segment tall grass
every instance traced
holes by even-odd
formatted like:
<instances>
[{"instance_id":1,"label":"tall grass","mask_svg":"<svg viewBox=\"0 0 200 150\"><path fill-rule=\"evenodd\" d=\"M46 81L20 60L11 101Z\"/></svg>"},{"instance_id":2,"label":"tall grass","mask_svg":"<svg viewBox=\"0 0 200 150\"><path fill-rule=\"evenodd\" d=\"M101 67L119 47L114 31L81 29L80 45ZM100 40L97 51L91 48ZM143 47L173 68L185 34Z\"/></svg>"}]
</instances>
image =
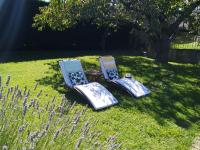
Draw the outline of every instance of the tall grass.
<instances>
[{"instance_id":1,"label":"tall grass","mask_svg":"<svg viewBox=\"0 0 200 150\"><path fill-rule=\"evenodd\" d=\"M70 103L64 95L61 102L58 106L57 104L55 96L45 104L41 106L40 101L45 98L40 95L48 95L48 93L42 93L43 91L37 89L37 83L34 89L30 89L26 86L22 89L17 85L13 87L9 85L11 78L12 77L8 76L4 86L0 75L0 149L6 150L9 149L24 149L22 150L31 149L75 149L75 150L82 149L109 149L109 150L122 148L122 144L118 142L115 135L105 138L100 131L95 130L95 126L99 121L92 117L87 117L87 107L85 107L81 110L75 109L75 103ZM37 93L35 95L30 93Z\"/></svg>"}]
</instances>

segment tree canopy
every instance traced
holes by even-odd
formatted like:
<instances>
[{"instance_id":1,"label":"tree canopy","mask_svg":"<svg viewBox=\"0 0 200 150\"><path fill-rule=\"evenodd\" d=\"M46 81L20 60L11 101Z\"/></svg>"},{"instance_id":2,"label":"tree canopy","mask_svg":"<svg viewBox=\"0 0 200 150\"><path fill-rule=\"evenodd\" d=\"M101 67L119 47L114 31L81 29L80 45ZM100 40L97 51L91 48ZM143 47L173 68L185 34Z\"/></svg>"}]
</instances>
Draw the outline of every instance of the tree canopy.
<instances>
[{"instance_id":1,"label":"tree canopy","mask_svg":"<svg viewBox=\"0 0 200 150\"><path fill-rule=\"evenodd\" d=\"M170 45L170 42L177 33L179 24L186 19L189 18L195 14L194 11L200 4L200 0L174 0L172 1L158 0L97 0L51 0L49 5L44 7L40 8L40 13L35 16L33 26L41 30L47 27L51 28L53 30L64 30L73 26L79 23L87 23L94 24L98 27L103 27L109 30L117 30L121 26L125 24L130 26L134 29L143 31L148 34L149 38L153 44L168 40ZM192 25L196 27L194 23L198 24L200 16L196 15L193 19L194 20ZM160 50L158 53L160 54Z\"/></svg>"}]
</instances>

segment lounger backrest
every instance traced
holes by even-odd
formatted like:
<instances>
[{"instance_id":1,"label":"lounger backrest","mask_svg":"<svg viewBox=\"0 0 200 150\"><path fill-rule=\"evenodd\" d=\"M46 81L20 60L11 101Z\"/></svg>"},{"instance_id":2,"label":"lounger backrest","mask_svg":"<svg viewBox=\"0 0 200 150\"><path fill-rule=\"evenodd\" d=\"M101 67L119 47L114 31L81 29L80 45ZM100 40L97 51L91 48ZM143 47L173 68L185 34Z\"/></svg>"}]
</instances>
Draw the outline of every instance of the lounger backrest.
<instances>
[{"instance_id":1,"label":"lounger backrest","mask_svg":"<svg viewBox=\"0 0 200 150\"><path fill-rule=\"evenodd\" d=\"M73 88L73 86L71 82L69 77L69 73L80 72L82 72L84 76L85 80L85 81L89 82L88 81L83 70L80 60L61 60L63 61L59 61L59 65L60 65L63 76L65 81L67 85L68 86L72 88Z\"/></svg>"},{"instance_id":2,"label":"lounger backrest","mask_svg":"<svg viewBox=\"0 0 200 150\"><path fill-rule=\"evenodd\" d=\"M117 71L117 69L114 57L110 56L101 56L99 59L101 67L102 72L104 76L104 78L109 80L108 73L107 75L107 70L112 69L116 69Z\"/></svg>"}]
</instances>

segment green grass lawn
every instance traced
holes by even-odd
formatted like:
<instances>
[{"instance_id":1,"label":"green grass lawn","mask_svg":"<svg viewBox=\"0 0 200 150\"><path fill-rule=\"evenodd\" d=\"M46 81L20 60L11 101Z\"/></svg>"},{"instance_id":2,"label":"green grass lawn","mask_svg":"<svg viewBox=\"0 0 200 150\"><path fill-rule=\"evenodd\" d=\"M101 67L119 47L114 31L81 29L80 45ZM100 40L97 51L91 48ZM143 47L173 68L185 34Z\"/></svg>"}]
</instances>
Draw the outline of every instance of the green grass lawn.
<instances>
[{"instance_id":1,"label":"green grass lawn","mask_svg":"<svg viewBox=\"0 0 200 150\"><path fill-rule=\"evenodd\" d=\"M196 50L200 50L200 41L198 44L197 40L196 42L194 38L195 36L185 33L180 33L182 34L179 34L175 40L173 42L171 46L173 49L185 49Z\"/></svg>"},{"instance_id":2,"label":"green grass lawn","mask_svg":"<svg viewBox=\"0 0 200 150\"><path fill-rule=\"evenodd\" d=\"M199 44L196 42L183 43L179 43L178 40L176 43L175 41L172 45L172 48L175 49L185 49L196 50L200 50L200 44Z\"/></svg>"},{"instance_id":3,"label":"green grass lawn","mask_svg":"<svg viewBox=\"0 0 200 150\"><path fill-rule=\"evenodd\" d=\"M107 87L119 101L119 104L104 110L96 112L90 106L87 113L88 117L94 116L93 117L99 120L97 128L103 131L104 136L112 135L117 133L118 140L123 143L124 148L141 150L142 149L163 149L161 150L168 149L168 150L175 149L186 150L190 148L194 139L200 132L200 65L182 64L171 63L167 65L161 65L154 62L153 60L142 57L114 55L121 75L127 73L133 73L134 78L145 84L151 91L151 95L137 99L132 97L125 92L102 81L101 83ZM4 80L4 83L7 75L11 75L11 84L13 86L17 84L22 87L26 85L30 88L34 88L35 83L38 82L39 84L38 88L42 89L43 91L42 97L45 97L46 92L51 100L55 96L59 99L64 93L71 102L77 101L77 109L84 107L87 103L87 101L82 99L80 96L66 88L63 83L64 81L58 65L58 60L70 58L68 57L63 58L40 60L23 61L0 63L0 73ZM99 70L99 64L97 60L99 56L95 55L96 56L87 56L73 57L81 60L82 63L85 70L89 69L91 66ZM48 99L41 101L41 103L45 103Z\"/></svg>"}]
</instances>

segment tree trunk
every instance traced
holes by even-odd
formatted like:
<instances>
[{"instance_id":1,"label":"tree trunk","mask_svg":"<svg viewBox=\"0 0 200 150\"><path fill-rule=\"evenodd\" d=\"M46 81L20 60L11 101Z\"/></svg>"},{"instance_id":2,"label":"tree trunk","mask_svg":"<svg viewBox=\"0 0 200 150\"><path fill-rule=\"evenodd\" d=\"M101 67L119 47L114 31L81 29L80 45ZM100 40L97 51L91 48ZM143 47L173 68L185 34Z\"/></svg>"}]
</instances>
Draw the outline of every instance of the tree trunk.
<instances>
[{"instance_id":1,"label":"tree trunk","mask_svg":"<svg viewBox=\"0 0 200 150\"><path fill-rule=\"evenodd\" d=\"M135 47L134 40L134 30L136 29L132 28L130 32L129 43L129 48L133 48L134 45Z\"/></svg>"},{"instance_id":2,"label":"tree trunk","mask_svg":"<svg viewBox=\"0 0 200 150\"><path fill-rule=\"evenodd\" d=\"M101 49L104 50L106 49L106 41L108 34L108 29L105 29L102 35L101 40Z\"/></svg>"},{"instance_id":3,"label":"tree trunk","mask_svg":"<svg viewBox=\"0 0 200 150\"><path fill-rule=\"evenodd\" d=\"M156 56L156 61L162 63L168 63L169 59L169 55L170 45L171 41L170 43L170 39L166 38L165 39L161 39L157 40L155 44Z\"/></svg>"}]
</instances>

